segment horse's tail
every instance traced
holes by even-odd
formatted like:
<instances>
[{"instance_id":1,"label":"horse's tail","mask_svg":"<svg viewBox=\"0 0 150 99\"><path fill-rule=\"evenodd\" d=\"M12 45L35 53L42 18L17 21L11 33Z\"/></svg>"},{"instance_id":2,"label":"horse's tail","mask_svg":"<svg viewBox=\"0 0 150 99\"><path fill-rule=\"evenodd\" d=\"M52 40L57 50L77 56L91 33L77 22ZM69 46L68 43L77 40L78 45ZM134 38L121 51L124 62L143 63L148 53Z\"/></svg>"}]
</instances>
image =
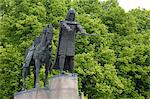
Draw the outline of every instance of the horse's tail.
<instances>
[{"instance_id":1,"label":"horse's tail","mask_svg":"<svg viewBox=\"0 0 150 99\"><path fill-rule=\"evenodd\" d=\"M30 66L33 58L34 48L34 42L31 47L27 50L24 64L23 65L23 70L25 67L27 71L26 72L29 76L30 74Z\"/></svg>"}]
</instances>

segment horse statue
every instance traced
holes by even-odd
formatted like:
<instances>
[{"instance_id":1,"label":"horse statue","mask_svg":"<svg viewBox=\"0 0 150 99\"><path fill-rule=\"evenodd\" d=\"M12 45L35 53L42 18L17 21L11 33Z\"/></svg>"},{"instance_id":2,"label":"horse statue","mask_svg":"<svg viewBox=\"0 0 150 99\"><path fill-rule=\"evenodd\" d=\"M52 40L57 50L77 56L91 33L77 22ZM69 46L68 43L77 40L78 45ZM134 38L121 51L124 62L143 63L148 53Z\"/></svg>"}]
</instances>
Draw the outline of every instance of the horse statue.
<instances>
[{"instance_id":1,"label":"horse statue","mask_svg":"<svg viewBox=\"0 0 150 99\"><path fill-rule=\"evenodd\" d=\"M30 75L30 66L35 66L33 67L34 77L34 88L38 88L39 86L39 71L41 67L41 66L45 64L45 75L44 86L46 86L48 75L48 74L52 69L52 62L51 58L52 50L52 46L51 48L53 33L53 28L51 24L47 26L44 30L39 37L36 38L32 45L28 50L26 55L25 62L23 66L23 74L22 72L23 78L23 90L27 89L26 88L26 86L25 79L27 75Z\"/></svg>"}]
</instances>

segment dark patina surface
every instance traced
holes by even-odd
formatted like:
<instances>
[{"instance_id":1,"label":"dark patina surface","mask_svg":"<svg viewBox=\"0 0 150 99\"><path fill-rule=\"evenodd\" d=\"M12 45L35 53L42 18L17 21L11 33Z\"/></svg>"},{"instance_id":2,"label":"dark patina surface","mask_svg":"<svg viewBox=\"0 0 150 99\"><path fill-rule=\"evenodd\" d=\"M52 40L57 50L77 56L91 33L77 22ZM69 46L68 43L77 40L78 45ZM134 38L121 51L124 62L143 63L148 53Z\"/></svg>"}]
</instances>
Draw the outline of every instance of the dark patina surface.
<instances>
[{"instance_id":1,"label":"dark patina surface","mask_svg":"<svg viewBox=\"0 0 150 99\"><path fill-rule=\"evenodd\" d=\"M75 39L77 32L83 33L83 29L79 23L75 21L75 13L76 13L74 9L72 8L70 8L70 10L68 12L65 20L60 22L60 27L59 42L57 48L57 53L54 65L54 69L59 69L63 72L64 70L68 70L72 72L74 67L74 63L75 47Z\"/></svg>"},{"instance_id":2,"label":"dark patina surface","mask_svg":"<svg viewBox=\"0 0 150 99\"><path fill-rule=\"evenodd\" d=\"M34 66L34 86L35 88L39 86L39 78L38 80L39 71L42 65L45 64L45 77L44 86L46 86L47 79L49 71L50 69L51 71L51 65L52 67L51 60L51 54L52 50L51 46L53 34L53 30L51 29L53 29L52 25L48 25L41 34L40 36L36 38L32 45L28 50L26 55L25 62L23 66L23 81L24 91L26 88L25 79L28 74L30 74L30 65L33 66Z\"/></svg>"}]
</instances>

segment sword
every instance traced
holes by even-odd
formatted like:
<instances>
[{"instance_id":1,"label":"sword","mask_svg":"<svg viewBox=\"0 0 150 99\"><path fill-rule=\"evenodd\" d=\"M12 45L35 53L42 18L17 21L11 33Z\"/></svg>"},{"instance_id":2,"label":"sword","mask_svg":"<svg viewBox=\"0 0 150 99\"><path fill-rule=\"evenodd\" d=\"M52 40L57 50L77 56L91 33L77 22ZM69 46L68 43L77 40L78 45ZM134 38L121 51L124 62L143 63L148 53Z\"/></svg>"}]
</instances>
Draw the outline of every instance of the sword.
<instances>
[{"instance_id":1,"label":"sword","mask_svg":"<svg viewBox=\"0 0 150 99\"><path fill-rule=\"evenodd\" d=\"M81 33L78 35L83 36L100 36L102 35L95 34L91 34Z\"/></svg>"}]
</instances>

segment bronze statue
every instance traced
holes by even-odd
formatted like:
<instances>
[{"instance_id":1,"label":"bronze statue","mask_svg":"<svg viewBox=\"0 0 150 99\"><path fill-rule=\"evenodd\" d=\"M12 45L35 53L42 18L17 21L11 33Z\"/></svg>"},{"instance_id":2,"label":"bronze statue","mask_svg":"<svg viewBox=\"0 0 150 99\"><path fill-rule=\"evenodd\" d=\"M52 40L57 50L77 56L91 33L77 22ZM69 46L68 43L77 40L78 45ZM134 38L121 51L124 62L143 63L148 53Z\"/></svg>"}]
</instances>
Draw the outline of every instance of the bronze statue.
<instances>
[{"instance_id":1,"label":"bronze statue","mask_svg":"<svg viewBox=\"0 0 150 99\"><path fill-rule=\"evenodd\" d=\"M74 9L72 8L70 8L70 10L68 12L65 20L60 22L60 27L59 42L57 48L57 53L53 68L56 69L60 69L63 74L64 69L65 70L68 70L72 72L74 67L74 63L75 47L75 39L77 32L80 32L81 36L83 33L83 29L79 23L75 21L75 13L76 13Z\"/></svg>"},{"instance_id":2,"label":"bronze statue","mask_svg":"<svg viewBox=\"0 0 150 99\"><path fill-rule=\"evenodd\" d=\"M39 78L38 80L39 71L42 65L44 64L46 65L45 68L45 77L44 86L46 86L47 79L49 71L50 70L52 69L51 58L51 54L52 50L51 46L53 34L53 30L51 29L53 29L52 25L48 25L41 34L40 37L37 37L30 48L29 49L25 59L25 62L23 66L23 86L25 91L26 88L25 79L28 74L30 74L30 65L34 66L34 88L40 87L39 86Z\"/></svg>"},{"instance_id":3,"label":"bronze statue","mask_svg":"<svg viewBox=\"0 0 150 99\"><path fill-rule=\"evenodd\" d=\"M44 86L46 86L47 79L49 71L53 70L51 69L56 69L61 70L61 73L64 73L64 71L69 70L67 71L73 72L74 66L75 45L75 38L77 34L80 34L82 36L98 36L95 34L87 34L83 33L83 29L81 25L77 22L75 20L75 15L76 13L74 9L72 8L70 8L70 10L68 12L65 20L60 22L60 28L59 39L58 43L56 56L55 61L53 67L52 64L52 58L51 60L52 48L51 48L53 33L53 29L52 25L48 25L45 30L41 33L40 37L37 37L30 48L29 49L26 56L24 65L23 66L23 86L25 90L26 88L25 80L26 76L30 74L30 65L34 66L34 86L35 88L39 87L39 81L38 76L40 67L44 64L46 65L45 69L45 75Z\"/></svg>"}]
</instances>

